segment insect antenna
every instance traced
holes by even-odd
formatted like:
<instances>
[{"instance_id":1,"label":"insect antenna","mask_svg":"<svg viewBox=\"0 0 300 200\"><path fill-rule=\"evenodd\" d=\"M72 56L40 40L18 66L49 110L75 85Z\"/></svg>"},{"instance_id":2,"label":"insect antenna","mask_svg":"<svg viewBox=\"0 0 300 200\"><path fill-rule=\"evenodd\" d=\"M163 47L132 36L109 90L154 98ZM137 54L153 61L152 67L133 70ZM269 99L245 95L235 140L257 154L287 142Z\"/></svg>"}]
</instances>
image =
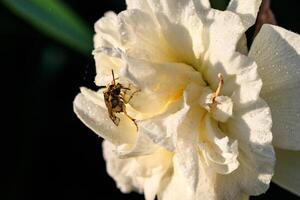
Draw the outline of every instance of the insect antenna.
<instances>
[{"instance_id":1,"label":"insect antenna","mask_svg":"<svg viewBox=\"0 0 300 200\"><path fill-rule=\"evenodd\" d=\"M113 83L115 86L115 79L114 72L115 71L111 70L112 71Z\"/></svg>"}]
</instances>

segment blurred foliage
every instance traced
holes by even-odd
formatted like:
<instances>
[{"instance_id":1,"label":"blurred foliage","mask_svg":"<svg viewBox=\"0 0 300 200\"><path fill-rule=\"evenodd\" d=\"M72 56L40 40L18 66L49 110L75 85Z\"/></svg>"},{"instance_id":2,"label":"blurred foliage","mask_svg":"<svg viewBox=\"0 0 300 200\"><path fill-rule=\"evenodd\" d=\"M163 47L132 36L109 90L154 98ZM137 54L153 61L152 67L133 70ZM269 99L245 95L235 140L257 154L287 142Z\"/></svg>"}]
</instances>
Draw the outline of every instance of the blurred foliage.
<instances>
[{"instance_id":1,"label":"blurred foliage","mask_svg":"<svg viewBox=\"0 0 300 200\"><path fill-rule=\"evenodd\" d=\"M45 0L2 0L2 3L7 6L10 10L30 23L45 34L58 40L62 43L78 51L83 54L88 55L90 54L92 47L92 32L85 23L80 18L76 13L65 4L59 0L53 0L49 1ZM212 7L220 10L224 10L228 4L229 0L210 0Z\"/></svg>"},{"instance_id":2,"label":"blurred foliage","mask_svg":"<svg viewBox=\"0 0 300 200\"><path fill-rule=\"evenodd\" d=\"M45 34L56 39L75 50L79 51L80 53L88 55L92 48L92 32L88 27L80 18L76 13L72 11L69 7L58 0L2 0L2 3L5 5L13 12L17 15L23 18Z\"/></svg>"}]
</instances>

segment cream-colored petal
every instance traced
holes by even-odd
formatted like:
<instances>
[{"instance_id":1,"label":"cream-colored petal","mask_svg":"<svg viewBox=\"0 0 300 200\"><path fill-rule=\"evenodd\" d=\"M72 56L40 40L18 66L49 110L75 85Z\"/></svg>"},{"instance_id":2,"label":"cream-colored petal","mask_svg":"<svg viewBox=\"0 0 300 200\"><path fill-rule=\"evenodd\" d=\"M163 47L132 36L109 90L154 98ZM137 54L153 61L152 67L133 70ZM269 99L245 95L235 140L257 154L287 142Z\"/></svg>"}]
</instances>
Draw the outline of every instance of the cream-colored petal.
<instances>
[{"instance_id":1,"label":"cream-colored petal","mask_svg":"<svg viewBox=\"0 0 300 200\"><path fill-rule=\"evenodd\" d=\"M218 86L219 82L218 74L222 74L224 78L224 84L221 90L221 95L230 97L234 105L233 110L233 114L235 109L239 109L254 101L255 101L259 98L262 82L258 74L257 70L257 66L255 62L251 59L239 53L236 52L227 57L225 56L216 57L217 53L215 55L211 54L208 58L208 61L203 69L203 74L204 78L209 84L213 91L216 91Z\"/></svg>"},{"instance_id":2,"label":"cream-colored petal","mask_svg":"<svg viewBox=\"0 0 300 200\"><path fill-rule=\"evenodd\" d=\"M113 177L116 182L118 188L124 193L128 193L132 191L135 191L141 193L143 192L143 184L144 180L141 178L139 179L135 174L138 167L138 165L135 159L133 158L123 159L119 159L115 153L115 146L106 140L104 140L102 144L103 150L103 156L106 162L106 169L108 173L111 177Z\"/></svg>"},{"instance_id":3,"label":"cream-colored petal","mask_svg":"<svg viewBox=\"0 0 300 200\"><path fill-rule=\"evenodd\" d=\"M185 181L188 186L195 191L197 186L198 179L194 177L198 177L198 159L197 150L198 132L198 128L201 116L204 114L204 110L197 104L197 96L199 96L199 86L195 84L189 84L184 93L184 100L180 99L169 106L169 108L162 114L141 122L139 124L143 133L146 132L153 139L155 143L159 143L174 151L176 147L176 154L178 158L179 166L185 178Z\"/></svg>"},{"instance_id":4,"label":"cream-colored petal","mask_svg":"<svg viewBox=\"0 0 300 200\"><path fill-rule=\"evenodd\" d=\"M138 9L145 12L150 12L150 13L152 12L147 1L148 0L142 0L144 1L138 0L126 0L127 8L128 9Z\"/></svg>"},{"instance_id":5,"label":"cream-colored petal","mask_svg":"<svg viewBox=\"0 0 300 200\"><path fill-rule=\"evenodd\" d=\"M112 74L112 70L113 70L116 77L119 77L120 69L123 63L123 62L120 58L108 55L105 53L101 52L94 54L94 58L96 63L96 71L95 84L98 86L105 86L110 83L113 79Z\"/></svg>"},{"instance_id":6,"label":"cream-colored petal","mask_svg":"<svg viewBox=\"0 0 300 200\"><path fill-rule=\"evenodd\" d=\"M256 68L257 67L254 61L241 53L237 52L237 45L244 33L242 30L243 25L240 18L236 15L229 11L223 12L215 10L212 10L207 13L205 25L206 31L204 37L203 37L205 41L207 50L203 56L203 63L200 69L204 78L209 84L213 91L216 91L219 82L218 75L220 72L224 78L224 85L221 91L221 95L231 97L235 106L238 106L257 100L261 86L261 81L258 75Z\"/></svg>"},{"instance_id":7,"label":"cream-colored petal","mask_svg":"<svg viewBox=\"0 0 300 200\"><path fill-rule=\"evenodd\" d=\"M137 9L134 9L121 12L118 17L121 25L119 32L123 39L122 45L126 55L137 58L154 62L164 62L177 60L174 56L174 51L169 45L166 40L163 36L161 32L161 28L159 25L151 15L147 13Z\"/></svg>"},{"instance_id":8,"label":"cream-colored petal","mask_svg":"<svg viewBox=\"0 0 300 200\"><path fill-rule=\"evenodd\" d=\"M255 23L258 11L262 0L231 0L227 8L228 11L231 11L237 14L242 20L244 27L244 31L245 31L251 26Z\"/></svg>"},{"instance_id":9,"label":"cream-colored petal","mask_svg":"<svg viewBox=\"0 0 300 200\"><path fill-rule=\"evenodd\" d=\"M182 173L179 166L178 161L176 154L173 158L173 165L172 163L173 168L172 172L168 172L171 174L169 176L170 178L164 182L164 186L158 193L158 200L183 200L181 199L190 200L195 200L194 193L188 185L186 181L185 177Z\"/></svg>"},{"instance_id":10,"label":"cream-colored petal","mask_svg":"<svg viewBox=\"0 0 300 200\"><path fill-rule=\"evenodd\" d=\"M234 200L249 200L250 198L250 196L242 193L241 194L237 196Z\"/></svg>"},{"instance_id":11,"label":"cream-colored petal","mask_svg":"<svg viewBox=\"0 0 300 200\"><path fill-rule=\"evenodd\" d=\"M134 124L126 116L120 115L120 122L119 126L116 126L109 117L107 109L99 105L94 103L90 98L83 94L78 94L75 99L73 105L74 107L74 111L78 117L81 121L98 135L106 140L107 140L116 145L128 144L132 144L135 142L136 134L136 128ZM101 105L101 99L99 99L100 103Z\"/></svg>"},{"instance_id":12,"label":"cream-colored petal","mask_svg":"<svg viewBox=\"0 0 300 200\"><path fill-rule=\"evenodd\" d=\"M270 25L264 25L255 39L251 47L249 54L256 62L258 66L258 71L263 83L261 97L267 102L271 109L272 113L273 125L272 130L274 137L273 143L276 147L285 149L296 150L300 150L300 100L299 102L300 94L300 36L296 34L279 27Z\"/></svg>"},{"instance_id":13,"label":"cream-colored petal","mask_svg":"<svg viewBox=\"0 0 300 200\"><path fill-rule=\"evenodd\" d=\"M232 139L228 137L219 129L218 122L212 119L210 115L206 114L201 124L200 131L200 148L202 148L205 153L205 157L208 164L210 166L218 173L223 174L229 174L238 168L239 164L237 159L238 155L238 146L237 141L233 141Z\"/></svg>"},{"instance_id":14,"label":"cream-colored petal","mask_svg":"<svg viewBox=\"0 0 300 200\"><path fill-rule=\"evenodd\" d=\"M248 106L236 111L233 117L228 120L225 124L221 124L221 128L227 135L229 137L238 141L239 151L238 159L241 166L229 176L221 179L225 184L229 182L237 187L241 188L243 192L249 195L257 195L265 192L268 188L273 174L273 170L275 162L275 153L271 144L272 140L271 126L272 126L271 114L268 105L262 100L257 100L257 101L247 105ZM242 179L239 177L245 177Z\"/></svg>"},{"instance_id":15,"label":"cream-colored petal","mask_svg":"<svg viewBox=\"0 0 300 200\"><path fill-rule=\"evenodd\" d=\"M179 125L177 134L176 147L176 154L178 157L179 168L182 172L185 178L185 182L186 182L188 187L191 187L192 191L196 191L198 183L199 172L198 159L198 153L197 149L198 133L197 128L199 124L201 116L201 108L198 108L198 110L190 110L190 107L186 105L182 111L185 116L184 116L182 124Z\"/></svg>"},{"instance_id":16,"label":"cream-colored petal","mask_svg":"<svg viewBox=\"0 0 300 200\"><path fill-rule=\"evenodd\" d=\"M186 178L181 169L180 160L177 156L177 153L173 158L173 170L170 176L170 179L164 182L164 187L159 191L158 196L158 200L183 200L181 199L190 200L200 199L211 200L217 200L216 193L214 186L214 180L215 174L211 173L210 169L206 165L198 156L199 165L198 166L199 174L198 181L199 179L197 190L196 192L191 189L186 181ZM223 200L225 198L218 198Z\"/></svg>"},{"instance_id":17,"label":"cream-colored petal","mask_svg":"<svg viewBox=\"0 0 300 200\"><path fill-rule=\"evenodd\" d=\"M107 45L119 47L121 42L121 37L118 31L119 27L118 20L118 18L116 14L112 12L107 12L104 16L97 21L94 26L94 29L96 33L94 37L94 47L95 49L104 45L104 44Z\"/></svg>"},{"instance_id":18,"label":"cream-colored petal","mask_svg":"<svg viewBox=\"0 0 300 200\"><path fill-rule=\"evenodd\" d=\"M300 175L299 171L300 167L300 151L292 151L279 149L275 149L276 151L276 161L275 174L272 180L273 181L277 184L286 189L300 196Z\"/></svg>"},{"instance_id":19,"label":"cream-colored petal","mask_svg":"<svg viewBox=\"0 0 300 200\"><path fill-rule=\"evenodd\" d=\"M227 11L222 11L210 9L209 12L203 14L202 19L203 17L204 31L202 37L202 42L205 46L206 52L203 56L204 61L207 61L207 57L214 57L214 60L217 60L219 56L220 58L224 57L230 57L236 51L237 45L240 39L244 34L243 30L243 25L241 20L238 16L231 12ZM200 15L201 17L201 12ZM206 66L201 66L204 67Z\"/></svg>"},{"instance_id":20,"label":"cream-colored petal","mask_svg":"<svg viewBox=\"0 0 300 200\"><path fill-rule=\"evenodd\" d=\"M158 146L154 144L146 134L140 133L137 134L136 128L133 122L124 115L122 114L117 114L120 118L120 122L119 126L112 125L112 122L108 115L107 109L104 102L103 95L102 91L95 92L89 89L82 87L81 90L82 99L74 102L74 109L79 118L90 128L97 134L117 146L116 151L117 155L121 158L125 158L130 157L150 154L157 150ZM125 142L116 142L114 140L121 140ZM116 137L113 141L112 137Z\"/></svg>"},{"instance_id":21,"label":"cream-colored petal","mask_svg":"<svg viewBox=\"0 0 300 200\"><path fill-rule=\"evenodd\" d=\"M175 151L174 136L175 135L177 135L177 129L181 120L182 116L182 112L179 111L183 108L183 103L182 99L180 99L170 104L165 112L159 115L157 115L148 119L144 120L138 122L139 130L139 134L145 134L149 136L154 143L158 144L171 151Z\"/></svg>"},{"instance_id":22,"label":"cream-colored petal","mask_svg":"<svg viewBox=\"0 0 300 200\"><path fill-rule=\"evenodd\" d=\"M186 27L181 24L172 22L164 13L157 13L157 18L159 23L161 27L161 30L163 34L171 48L174 52L173 54L178 58L174 61L176 62L189 63L187 64L193 65L197 65L197 60L196 58L197 56L194 51L194 45L193 42L198 42L201 40L200 31L195 30L198 35L197 40L193 40L189 31ZM202 44L196 44L195 45L195 49L196 45L201 45L198 50L196 48L195 51L201 52L204 49ZM198 23L200 23L194 26L196 27L200 27L202 26L199 21ZM196 15L193 19L197 19Z\"/></svg>"},{"instance_id":23,"label":"cream-colored petal","mask_svg":"<svg viewBox=\"0 0 300 200\"><path fill-rule=\"evenodd\" d=\"M199 86L196 84L189 84L184 92L184 99L174 103L174 105L170 105L170 108L166 110L166 112L161 115L154 117L155 120L151 119L140 122L141 126L141 130L148 132L149 135L154 135L150 137L155 139L159 138L159 141L153 141L155 142L159 142L163 145L174 147L175 146L178 159L179 168L184 176L186 184L193 190L195 191L197 187L198 181L198 157L197 152L198 130L199 124L201 117L204 113L204 111L197 103L197 96L199 96ZM165 133L161 137L160 139L157 135L161 133Z\"/></svg>"},{"instance_id":24,"label":"cream-colored petal","mask_svg":"<svg viewBox=\"0 0 300 200\"><path fill-rule=\"evenodd\" d=\"M194 66L199 65L201 61L199 60L200 54L205 50L202 39L203 28L203 24L197 12L202 12L210 7L209 0L164 0L160 1L156 0L149 0L148 2L156 19L160 26L161 31L163 35L177 59L176 62L182 62L194 65Z\"/></svg>"},{"instance_id":25,"label":"cream-colored petal","mask_svg":"<svg viewBox=\"0 0 300 200\"><path fill-rule=\"evenodd\" d=\"M244 55L248 55L248 51L247 40L246 34L243 34L239 41L238 40L237 48L236 50L240 53Z\"/></svg>"},{"instance_id":26,"label":"cream-colored petal","mask_svg":"<svg viewBox=\"0 0 300 200\"><path fill-rule=\"evenodd\" d=\"M120 68L123 63L119 56L113 55L116 50L120 50L123 54L126 53L126 55L145 60L149 60L152 62L159 62L174 61L176 60L174 52L170 47L161 33L159 25L151 15L140 10L134 9L124 11L117 15L111 12L108 13L102 18L95 23L95 29L96 33L94 37L94 41L95 49L93 53L95 58L97 75L95 81L97 85L106 85L112 80L111 71L113 69L117 76Z\"/></svg>"},{"instance_id":27,"label":"cream-colored petal","mask_svg":"<svg viewBox=\"0 0 300 200\"><path fill-rule=\"evenodd\" d=\"M156 151L159 147L159 146L154 144L150 138L145 134L139 131L137 135L137 137L134 143L135 144L123 145L121 146L116 149L116 154L117 152L118 157L123 158L134 157L136 156L147 155L151 154Z\"/></svg>"},{"instance_id":28,"label":"cream-colored petal","mask_svg":"<svg viewBox=\"0 0 300 200\"><path fill-rule=\"evenodd\" d=\"M126 56L126 65L124 65L121 71L122 77L128 80L132 84L136 87L141 90L134 96L130 102L130 105L138 111L144 113L150 113L157 114L161 113L166 109L168 104L177 99L183 94L183 91L188 83L192 81L200 85L204 85L205 84L202 79L200 74L196 72L189 66L185 64L179 63L153 63L131 58Z\"/></svg>"},{"instance_id":29,"label":"cream-colored petal","mask_svg":"<svg viewBox=\"0 0 300 200\"><path fill-rule=\"evenodd\" d=\"M106 163L107 171L112 178L116 181L118 187L122 192L127 193L133 191L135 191L140 193L144 192L146 200L154 200L156 194L160 189L160 183L163 178L164 174L168 171L171 163L172 158L172 154L162 149L157 150L156 152L150 155L130 158L120 159L117 155L114 150L115 146L107 141L103 141L103 153Z\"/></svg>"}]
</instances>

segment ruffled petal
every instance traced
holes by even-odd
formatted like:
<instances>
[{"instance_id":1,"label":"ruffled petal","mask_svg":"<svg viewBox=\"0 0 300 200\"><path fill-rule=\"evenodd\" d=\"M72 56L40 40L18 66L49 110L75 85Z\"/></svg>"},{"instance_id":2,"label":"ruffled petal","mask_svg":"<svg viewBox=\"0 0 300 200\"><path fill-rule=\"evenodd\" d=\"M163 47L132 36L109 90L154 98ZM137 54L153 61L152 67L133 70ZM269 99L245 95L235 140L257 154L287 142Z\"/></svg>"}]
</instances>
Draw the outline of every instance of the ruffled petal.
<instances>
[{"instance_id":1,"label":"ruffled petal","mask_svg":"<svg viewBox=\"0 0 300 200\"><path fill-rule=\"evenodd\" d=\"M154 18L149 14L145 12L141 11L137 9L134 9L121 12L118 17L121 28L120 28L119 32L123 40L122 46L126 54L129 56L137 58L154 62L161 62L174 61L176 60L175 56L174 51L163 36L161 32L161 28Z\"/></svg>"},{"instance_id":2,"label":"ruffled petal","mask_svg":"<svg viewBox=\"0 0 300 200\"><path fill-rule=\"evenodd\" d=\"M211 55L202 71L204 79L208 82L213 91L216 91L219 83L218 74L221 73L224 78L224 84L220 95L226 96L230 97L234 106L232 111L237 110L255 101L259 98L260 91L262 86L262 82L257 71L257 66L253 59L251 59L239 53L236 52L228 57L221 56L216 58L216 55Z\"/></svg>"},{"instance_id":3,"label":"ruffled petal","mask_svg":"<svg viewBox=\"0 0 300 200\"><path fill-rule=\"evenodd\" d=\"M181 169L180 158L177 157L177 153L173 158L173 170L170 176L169 180L166 180L163 185L164 185L158 194L158 200L183 200L181 199L190 200L200 199L211 200L216 200L215 192L213 183L214 175L210 174L210 170L201 162L199 156L198 159L199 165L197 166L199 171L198 178L198 185L196 193L192 189L186 181L186 177Z\"/></svg>"},{"instance_id":4,"label":"ruffled petal","mask_svg":"<svg viewBox=\"0 0 300 200\"><path fill-rule=\"evenodd\" d=\"M119 47L121 43L121 35L119 34L118 27L119 27L118 23L118 19L117 15L113 12L107 12L104 16L97 21L94 26L94 29L96 33L94 36L94 47L95 49L99 47L106 46L111 46L109 47L115 46Z\"/></svg>"},{"instance_id":5,"label":"ruffled petal","mask_svg":"<svg viewBox=\"0 0 300 200\"><path fill-rule=\"evenodd\" d=\"M225 58L231 57L236 50L238 43L240 39L244 34L242 21L238 16L231 12L227 11L221 11L212 9L207 12L199 13L198 14L202 21L204 28L204 30L201 36L201 41L205 47L205 52L202 56L202 60L204 60L204 64L209 61L214 62L219 61Z\"/></svg>"},{"instance_id":6,"label":"ruffled petal","mask_svg":"<svg viewBox=\"0 0 300 200\"><path fill-rule=\"evenodd\" d=\"M183 175L181 170L179 166L177 157L176 154L173 158L173 164L172 162L173 170L171 173L170 171L169 179L164 182L164 186L158 193L158 200L183 200L181 199L190 200L195 200L194 193L187 185L187 183L184 175Z\"/></svg>"},{"instance_id":7,"label":"ruffled petal","mask_svg":"<svg viewBox=\"0 0 300 200\"><path fill-rule=\"evenodd\" d=\"M186 106L181 111L184 117L182 123L179 125L177 134L176 143L176 154L178 158L179 168L182 172L185 178L185 182L186 182L188 187L189 187L194 191L196 191L198 183L199 171L197 144L199 139L197 127L199 126L201 115L201 108L195 109L191 109L188 105L184 105Z\"/></svg>"},{"instance_id":8,"label":"ruffled petal","mask_svg":"<svg viewBox=\"0 0 300 200\"><path fill-rule=\"evenodd\" d=\"M244 27L243 31L244 30L245 31L251 26L255 23L258 11L262 0L231 0L227 8L228 11L231 11L237 14L242 20Z\"/></svg>"},{"instance_id":9,"label":"ruffled petal","mask_svg":"<svg viewBox=\"0 0 300 200\"><path fill-rule=\"evenodd\" d=\"M107 110L104 106L103 95L98 95L86 89L82 89L83 92L77 95L75 99L73 104L74 108L74 111L80 120L88 127L101 137L116 145L129 144L133 144L136 139L136 128L134 124L126 116L120 115L120 122L119 126L116 126L109 117ZM98 101L96 104L94 100Z\"/></svg>"},{"instance_id":10,"label":"ruffled petal","mask_svg":"<svg viewBox=\"0 0 300 200\"><path fill-rule=\"evenodd\" d=\"M190 66L180 63L163 63L163 64L147 62L142 60L134 59L126 56L126 65L122 68L121 73L122 77L128 81L140 90L130 102L130 104L133 108L142 113L153 113L153 115L162 113L172 101L174 101L182 96L183 91L188 83L192 81L200 85L204 85L201 75L193 70Z\"/></svg>"},{"instance_id":11,"label":"ruffled petal","mask_svg":"<svg viewBox=\"0 0 300 200\"><path fill-rule=\"evenodd\" d=\"M144 1L138 0L126 0L127 9L138 9L145 12L150 12L151 14L151 8L150 8L148 3L147 0L142 0Z\"/></svg>"},{"instance_id":12,"label":"ruffled petal","mask_svg":"<svg viewBox=\"0 0 300 200\"><path fill-rule=\"evenodd\" d=\"M180 110L182 109L183 103L182 99L180 99L170 104L165 112L161 114L155 116L138 122L139 130L139 134L144 134L149 136L153 142L160 145L169 150L174 152L175 150L175 143L174 139L177 134L177 129L182 118Z\"/></svg>"},{"instance_id":13,"label":"ruffled petal","mask_svg":"<svg viewBox=\"0 0 300 200\"><path fill-rule=\"evenodd\" d=\"M120 58L113 56L107 54L107 52L99 52L93 55L96 63L96 71L95 84L98 86L105 86L113 80L112 73L112 69L114 72L115 76L119 77L118 76L120 72L120 69L123 63L123 62Z\"/></svg>"},{"instance_id":14,"label":"ruffled petal","mask_svg":"<svg viewBox=\"0 0 300 200\"><path fill-rule=\"evenodd\" d=\"M144 155L148 155L154 153L159 147L159 146L154 144L151 139L147 135L142 132L139 131L137 135L137 137L134 143L135 144L127 144L119 146L116 148L116 152L119 158L126 158Z\"/></svg>"},{"instance_id":15,"label":"ruffled petal","mask_svg":"<svg viewBox=\"0 0 300 200\"><path fill-rule=\"evenodd\" d=\"M271 144L272 140L271 126L272 126L271 114L268 105L262 100L257 100L257 101L235 112L234 116L227 121L226 124L222 124L220 127L227 135L229 137L238 141L239 150L239 154L238 158L240 165L231 175L220 178L220 182L226 185L228 181L237 188L241 188L243 192L249 195L257 195L263 193L268 189L273 173L275 162L275 155L273 147Z\"/></svg>"},{"instance_id":16,"label":"ruffled petal","mask_svg":"<svg viewBox=\"0 0 300 200\"><path fill-rule=\"evenodd\" d=\"M148 4L151 9L152 15L154 16L160 27L160 31L161 31L171 50L176 57L176 61L175 59L174 62L181 62L188 63L194 65L199 65L199 58L200 54L204 52L204 44L202 40L203 28L203 24L197 13L197 11L205 10L209 8L210 4L208 0L164 0L160 1L156 0L149 0Z\"/></svg>"},{"instance_id":17,"label":"ruffled petal","mask_svg":"<svg viewBox=\"0 0 300 200\"><path fill-rule=\"evenodd\" d=\"M160 189L161 182L165 174L169 169L171 162L172 158L172 154L162 149L160 149L154 153L148 156L144 156L122 159L118 158L118 157L114 150L115 146L107 141L103 141L103 152L106 163L107 170L109 174L116 182L118 187L122 192L127 193L133 191L139 192L140 193L144 192L146 200L154 200L157 193Z\"/></svg>"},{"instance_id":18,"label":"ruffled petal","mask_svg":"<svg viewBox=\"0 0 300 200\"><path fill-rule=\"evenodd\" d=\"M157 150L158 146L157 146L151 141L147 135L143 134L137 134L136 127L133 122L124 115L119 113L118 117L120 118L120 123L117 127L109 117L103 98L103 94L90 90L86 88L81 88L81 94L78 94L74 101L74 110L77 115L81 121L85 124L96 133L96 134L114 144L117 148L115 149L116 153L119 157L125 158L134 156L145 155L152 153Z\"/></svg>"},{"instance_id":19,"label":"ruffled petal","mask_svg":"<svg viewBox=\"0 0 300 200\"><path fill-rule=\"evenodd\" d=\"M244 55L248 55L248 51L247 40L246 34L243 34L239 41L237 45L237 49L236 50L240 53Z\"/></svg>"},{"instance_id":20,"label":"ruffled petal","mask_svg":"<svg viewBox=\"0 0 300 200\"><path fill-rule=\"evenodd\" d=\"M300 175L299 171L300 167L300 151L291 151L279 149L275 149L276 151L276 161L275 174L272 180L273 181L282 187L300 196Z\"/></svg>"},{"instance_id":21,"label":"ruffled petal","mask_svg":"<svg viewBox=\"0 0 300 200\"><path fill-rule=\"evenodd\" d=\"M201 123L203 127L200 127L200 148L204 150L205 154L206 162L218 173L223 174L227 174L231 173L238 168L239 164L237 159L238 155L238 146L237 141L234 141L228 137L218 128L218 124L216 120L211 119L210 115L206 114L204 118L202 123Z\"/></svg>"},{"instance_id":22,"label":"ruffled petal","mask_svg":"<svg viewBox=\"0 0 300 200\"><path fill-rule=\"evenodd\" d=\"M300 94L300 36L296 34L279 27L270 25L264 25L255 39L251 47L249 54L256 62L258 66L258 71L263 83L261 97L267 102L271 109L272 113L273 125L272 130L274 137L273 143L276 147L285 149L296 150L300 150L300 100L299 102Z\"/></svg>"}]
</instances>

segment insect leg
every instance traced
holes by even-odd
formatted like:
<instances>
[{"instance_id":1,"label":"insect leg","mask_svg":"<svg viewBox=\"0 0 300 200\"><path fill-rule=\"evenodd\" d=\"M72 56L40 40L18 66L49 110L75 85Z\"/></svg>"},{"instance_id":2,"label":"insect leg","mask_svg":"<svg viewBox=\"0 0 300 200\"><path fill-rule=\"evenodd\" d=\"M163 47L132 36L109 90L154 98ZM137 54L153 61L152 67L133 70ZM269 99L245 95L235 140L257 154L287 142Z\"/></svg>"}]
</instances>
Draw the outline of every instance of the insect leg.
<instances>
[{"instance_id":1,"label":"insect leg","mask_svg":"<svg viewBox=\"0 0 300 200\"><path fill-rule=\"evenodd\" d=\"M123 104L123 111L126 116L134 123L138 131L138 127L135 119L134 119L130 116L128 114L126 110L126 106L127 105Z\"/></svg>"},{"instance_id":2,"label":"insect leg","mask_svg":"<svg viewBox=\"0 0 300 200\"><path fill-rule=\"evenodd\" d=\"M130 95L130 96L128 100L124 100L126 99L123 97L125 105L126 104L130 102L130 101L136 93L142 91L139 89L135 91ZM124 95L126 94L125 92Z\"/></svg>"},{"instance_id":3,"label":"insect leg","mask_svg":"<svg viewBox=\"0 0 300 200\"><path fill-rule=\"evenodd\" d=\"M99 86L99 90L100 89L108 88L106 86Z\"/></svg>"}]
</instances>

